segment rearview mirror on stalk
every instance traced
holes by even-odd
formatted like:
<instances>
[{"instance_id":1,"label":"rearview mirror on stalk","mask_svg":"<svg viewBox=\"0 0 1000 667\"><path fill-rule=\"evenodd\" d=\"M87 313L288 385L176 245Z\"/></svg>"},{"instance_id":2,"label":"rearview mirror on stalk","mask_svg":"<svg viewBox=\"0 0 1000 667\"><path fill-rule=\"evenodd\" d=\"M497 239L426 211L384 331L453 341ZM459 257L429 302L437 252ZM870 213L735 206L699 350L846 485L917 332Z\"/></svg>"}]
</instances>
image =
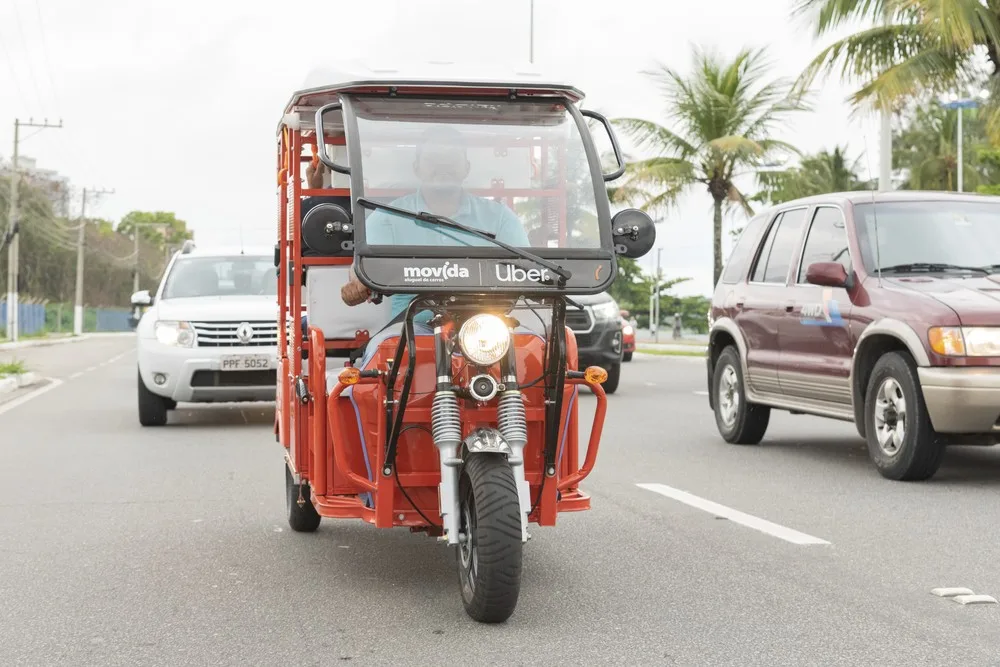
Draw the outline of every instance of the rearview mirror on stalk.
<instances>
[{"instance_id":1,"label":"rearview mirror on stalk","mask_svg":"<svg viewBox=\"0 0 1000 667\"><path fill-rule=\"evenodd\" d=\"M141 290L132 294L130 301L132 306L149 306L152 302L152 298L148 290Z\"/></svg>"},{"instance_id":2,"label":"rearview mirror on stalk","mask_svg":"<svg viewBox=\"0 0 1000 667\"><path fill-rule=\"evenodd\" d=\"M615 252L619 255L634 259L641 257L647 254L654 245L656 237L655 225L648 214L638 209L630 208L617 212L612 219L612 232L615 245Z\"/></svg>"}]
</instances>

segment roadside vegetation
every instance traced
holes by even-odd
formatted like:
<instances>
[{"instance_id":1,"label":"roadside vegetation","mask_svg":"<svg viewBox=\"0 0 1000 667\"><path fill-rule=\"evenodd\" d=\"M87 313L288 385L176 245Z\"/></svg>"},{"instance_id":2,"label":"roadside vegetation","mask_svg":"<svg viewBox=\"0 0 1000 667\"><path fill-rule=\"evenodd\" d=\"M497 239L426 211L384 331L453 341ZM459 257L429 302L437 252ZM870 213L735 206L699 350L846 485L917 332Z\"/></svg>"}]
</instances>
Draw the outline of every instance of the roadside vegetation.
<instances>
[{"instance_id":1,"label":"roadside vegetation","mask_svg":"<svg viewBox=\"0 0 1000 667\"><path fill-rule=\"evenodd\" d=\"M810 31L818 41L849 27L855 31L819 49L792 83L773 76L765 51L745 49L731 58L695 51L685 73L665 65L650 73L651 93L662 95L664 112L660 118L617 118L612 121L643 155L630 161L624 181L608 191L614 206L636 205L662 221L658 234L667 237L673 225L702 225L713 246L713 272L716 282L725 261L722 245L726 217L734 221L728 234L735 240L743 229L739 221L770 206L808 195L876 188L877 153L866 155L859 147L831 145L807 154L783 140L780 124L809 111L810 93L832 76L852 87L847 102L857 115L886 110L892 113L893 179L899 189L957 191L958 113L963 113L963 190L1000 196L1000 2L976 0L793 0L791 11L794 24ZM680 298L672 295L673 287L690 279L669 276L668 263L660 277L644 271L633 261L623 260L612 293L623 309L629 310L643 329L649 326L651 296L659 283L661 326L669 329L677 312L686 332L705 333L710 300L701 296ZM671 218L680 195L702 191L708 212L703 221ZM948 98L976 99L978 107L959 110L943 106ZM744 190L736 182L753 183ZM868 149L877 151L877 140Z\"/></svg>"},{"instance_id":2,"label":"roadside vegetation","mask_svg":"<svg viewBox=\"0 0 1000 667\"><path fill-rule=\"evenodd\" d=\"M19 375L27 372L27 369L23 362L15 360L4 362L0 360L0 377L3 377L13 375Z\"/></svg>"}]
</instances>

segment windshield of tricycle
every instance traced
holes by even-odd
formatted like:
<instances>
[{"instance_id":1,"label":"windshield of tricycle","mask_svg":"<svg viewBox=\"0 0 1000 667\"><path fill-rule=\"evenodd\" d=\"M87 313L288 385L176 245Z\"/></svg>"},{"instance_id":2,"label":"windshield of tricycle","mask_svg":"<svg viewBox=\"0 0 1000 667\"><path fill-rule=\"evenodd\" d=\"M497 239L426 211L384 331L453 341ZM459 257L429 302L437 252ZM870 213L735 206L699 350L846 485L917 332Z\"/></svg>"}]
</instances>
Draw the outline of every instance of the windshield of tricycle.
<instances>
[{"instance_id":1,"label":"windshield of tricycle","mask_svg":"<svg viewBox=\"0 0 1000 667\"><path fill-rule=\"evenodd\" d=\"M351 96L348 104L354 119L355 151L351 153L356 248L360 275L387 291L473 290L479 287L515 291L527 288L591 294L605 289L614 275L609 206L596 151L578 113L559 100L481 100ZM395 211L371 210L357 203L358 198L415 213L428 213L494 236L500 241L556 263L574 275L559 287L551 271L529 258L519 257L483 236L433 220L415 220Z\"/></svg>"}]
</instances>

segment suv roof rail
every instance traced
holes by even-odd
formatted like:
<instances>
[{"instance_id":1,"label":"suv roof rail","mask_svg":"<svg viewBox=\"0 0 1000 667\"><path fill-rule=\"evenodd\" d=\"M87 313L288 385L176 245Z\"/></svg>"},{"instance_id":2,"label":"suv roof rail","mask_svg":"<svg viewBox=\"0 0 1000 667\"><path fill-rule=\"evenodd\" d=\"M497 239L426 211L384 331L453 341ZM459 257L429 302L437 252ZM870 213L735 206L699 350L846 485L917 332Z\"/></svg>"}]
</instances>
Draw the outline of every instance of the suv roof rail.
<instances>
[{"instance_id":1,"label":"suv roof rail","mask_svg":"<svg viewBox=\"0 0 1000 667\"><path fill-rule=\"evenodd\" d=\"M193 240L186 240L183 245L181 251L182 254L189 254L193 250L195 246Z\"/></svg>"}]
</instances>

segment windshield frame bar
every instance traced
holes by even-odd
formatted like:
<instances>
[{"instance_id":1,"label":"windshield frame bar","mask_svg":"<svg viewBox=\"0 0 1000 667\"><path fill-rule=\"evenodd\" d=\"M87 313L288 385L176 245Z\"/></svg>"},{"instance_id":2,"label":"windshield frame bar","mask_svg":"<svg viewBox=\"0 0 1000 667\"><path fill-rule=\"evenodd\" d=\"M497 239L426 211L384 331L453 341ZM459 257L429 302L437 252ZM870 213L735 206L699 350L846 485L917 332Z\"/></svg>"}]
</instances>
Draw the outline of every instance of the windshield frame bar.
<instances>
[{"instance_id":1,"label":"windshield frame bar","mask_svg":"<svg viewBox=\"0 0 1000 667\"><path fill-rule=\"evenodd\" d=\"M594 248L529 248L530 252L547 259L572 258L602 258L615 255L610 223L611 215L603 171L593 137L582 114L568 95L541 96L507 96L502 100L526 104L551 104L555 101L561 103L575 123L587 159L594 196L600 245ZM342 104L341 110L346 138L351 191L351 211L355 231L354 256L360 259L367 256L400 257L414 257L414 252L407 247L379 246L382 250L378 253L372 252L365 239L366 209L357 203L364 193L364 168L358 121L354 103L354 99L369 98L392 99L381 93L342 93L340 97ZM491 245L475 247L442 247L428 246L419 254L428 258L477 257L512 259L517 257L500 247ZM414 100L479 102L497 104L498 98L474 94L460 94L456 95L416 93L394 96Z\"/></svg>"}]
</instances>

